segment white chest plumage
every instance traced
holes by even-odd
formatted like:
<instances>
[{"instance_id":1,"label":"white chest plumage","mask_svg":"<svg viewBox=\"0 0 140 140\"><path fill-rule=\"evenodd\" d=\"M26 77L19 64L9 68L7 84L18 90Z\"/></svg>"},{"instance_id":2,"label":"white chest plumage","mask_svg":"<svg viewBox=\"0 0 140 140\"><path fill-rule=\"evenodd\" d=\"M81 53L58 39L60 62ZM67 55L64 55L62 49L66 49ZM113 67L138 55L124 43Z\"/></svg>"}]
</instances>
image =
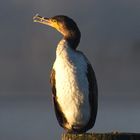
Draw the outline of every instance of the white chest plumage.
<instances>
[{"instance_id":1,"label":"white chest plumage","mask_svg":"<svg viewBox=\"0 0 140 140\"><path fill-rule=\"evenodd\" d=\"M58 45L56 55L56 59L53 68L55 70L56 92L57 100L68 122L68 126L66 127L70 128L73 126L82 126L86 125L89 120L90 116L89 96L89 87L87 76L87 61L85 57L82 53L74 51L74 50L67 46L67 42L65 40L61 40L61 41Z\"/></svg>"}]
</instances>

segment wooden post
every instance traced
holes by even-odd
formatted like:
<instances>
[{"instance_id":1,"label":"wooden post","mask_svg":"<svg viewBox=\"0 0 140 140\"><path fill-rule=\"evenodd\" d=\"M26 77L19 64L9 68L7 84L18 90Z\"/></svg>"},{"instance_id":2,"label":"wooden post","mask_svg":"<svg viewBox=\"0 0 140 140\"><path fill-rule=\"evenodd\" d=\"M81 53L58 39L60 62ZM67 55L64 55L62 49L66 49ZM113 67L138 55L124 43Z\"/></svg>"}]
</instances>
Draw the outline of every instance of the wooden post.
<instances>
[{"instance_id":1,"label":"wooden post","mask_svg":"<svg viewBox=\"0 0 140 140\"><path fill-rule=\"evenodd\" d=\"M125 133L113 132L111 133L91 133L77 134L73 134L65 133L67 134L62 134L62 140L140 140L140 133Z\"/></svg>"}]
</instances>

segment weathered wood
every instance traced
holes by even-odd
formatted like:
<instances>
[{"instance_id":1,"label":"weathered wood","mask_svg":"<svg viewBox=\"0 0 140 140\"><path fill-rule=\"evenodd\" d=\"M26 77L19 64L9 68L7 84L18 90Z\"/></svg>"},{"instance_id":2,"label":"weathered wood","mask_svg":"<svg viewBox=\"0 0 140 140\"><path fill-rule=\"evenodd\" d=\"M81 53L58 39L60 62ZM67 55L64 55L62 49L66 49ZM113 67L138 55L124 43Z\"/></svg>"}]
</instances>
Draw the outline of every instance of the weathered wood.
<instances>
[{"instance_id":1,"label":"weathered wood","mask_svg":"<svg viewBox=\"0 0 140 140\"><path fill-rule=\"evenodd\" d=\"M111 133L91 133L77 134L73 134L65 133L67 134L62 134L62 140L140 140L140 133L123 133L113 132Z\"/></svg>"}]
</instances>

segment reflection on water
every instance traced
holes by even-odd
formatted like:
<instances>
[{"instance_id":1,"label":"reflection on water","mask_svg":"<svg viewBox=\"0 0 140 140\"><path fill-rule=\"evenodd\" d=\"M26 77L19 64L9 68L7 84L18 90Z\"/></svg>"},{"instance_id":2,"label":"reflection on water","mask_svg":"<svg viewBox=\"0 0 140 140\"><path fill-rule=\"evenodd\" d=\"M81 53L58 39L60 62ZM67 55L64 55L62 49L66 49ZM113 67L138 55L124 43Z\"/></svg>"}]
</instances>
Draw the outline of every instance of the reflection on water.
<instances>
[{"instance_id":1,"label":"reflection on water","mask_svg":"<svg viewBox=\"0 0 140 140\"><path fill-rule=\"evenodd\" d=\"M47 97L38 98L34 98L30 97L31 98L23 98L25 99L17 98L12 99L14 98L9 99L5 98L0 98L0 139L3 140L11 140L11 138L15 140L40 140L38 139L45 140L52 140L52 139L56 140L60 139L63 129L60 128L56 120L55 116L51 102L47 100ZM128 102L128 101L110 98L110 99L105 98L100 101L99 102L99 109L96 124L94 128L91 132L95 131L98 132L118 131L133 132L139 132L140 128L139 121L140 116L140 112L139 108L140 104L138 100L133 100Z\"/></svg>"}]
</instances>

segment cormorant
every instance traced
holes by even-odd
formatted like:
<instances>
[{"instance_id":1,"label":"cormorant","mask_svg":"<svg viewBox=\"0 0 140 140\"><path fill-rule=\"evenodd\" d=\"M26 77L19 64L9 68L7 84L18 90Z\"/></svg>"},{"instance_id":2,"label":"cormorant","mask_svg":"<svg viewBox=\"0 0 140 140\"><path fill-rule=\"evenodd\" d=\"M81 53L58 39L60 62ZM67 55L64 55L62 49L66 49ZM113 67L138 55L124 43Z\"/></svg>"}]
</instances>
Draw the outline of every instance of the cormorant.
<instances>
[{"instance_id":1,"label":"cormorant","mask_svg":"<svg viewBox=\"0 0 140 140\"><path fill-rule=\"evenodd\" d=\"M56 50L56 59L53 65L50 80L51 85L52 89L52 94L54 105L56 116L59 123L61 127L62 127L66 130L71 133L83 133L90 129L94 126L97 114L98 98L97 84L95 74L92 67L90 63L86 57L82 52L77 50L78 45L80 41L81 34L77 25L72 19L66 16L62 15L55 16L50 18L42 17L37 15L32 19L36 22L51 26L57 30L63 35L63 39L59 43Z\"/></svg>"}]
</instances>

